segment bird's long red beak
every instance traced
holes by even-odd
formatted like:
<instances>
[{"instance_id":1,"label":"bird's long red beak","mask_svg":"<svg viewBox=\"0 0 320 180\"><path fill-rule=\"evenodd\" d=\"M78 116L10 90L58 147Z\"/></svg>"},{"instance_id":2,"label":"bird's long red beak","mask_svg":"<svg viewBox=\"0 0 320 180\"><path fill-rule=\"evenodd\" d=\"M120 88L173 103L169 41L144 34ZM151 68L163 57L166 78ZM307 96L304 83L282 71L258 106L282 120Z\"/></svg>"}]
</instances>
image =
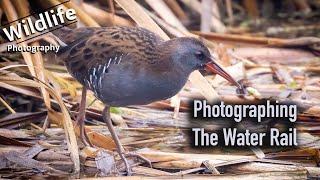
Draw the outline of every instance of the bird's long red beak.
<instances>
[{"instance_id":1,"label":"bird's long red beak","mask_svg":"<svg viewBox=\"0 0 320 180\"><path fill-rule=\"evenodd\" d=\"M244 89L242 85L240 84L229 74L219 65L210 58L211 61L209 63L205 64L207 69L212 72L219 75L227 80L234 85L237 86L241 94L244 94Z\"/></svg>"}]
</instances>

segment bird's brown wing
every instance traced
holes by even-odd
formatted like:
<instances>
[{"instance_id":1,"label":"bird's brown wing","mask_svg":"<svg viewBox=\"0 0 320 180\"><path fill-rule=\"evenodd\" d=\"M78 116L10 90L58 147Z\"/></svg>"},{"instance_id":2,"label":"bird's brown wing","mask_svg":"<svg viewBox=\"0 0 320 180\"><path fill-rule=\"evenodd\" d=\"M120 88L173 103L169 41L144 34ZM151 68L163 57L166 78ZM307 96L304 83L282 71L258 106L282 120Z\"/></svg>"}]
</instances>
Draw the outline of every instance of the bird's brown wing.
<instances>
[{"instance_id":1,"label":"bird's brown wing","mask_svg":"<svg viewBox=\"0 0 320 180\"><path fill-rule=\"evenodd\" d=\"M154 63L155 58L157 55L154 49L159 43L163 41L159 36L145 29L136 27L109 27L93 28L87 27L89 28L80 28L72 30L68 29L62 29L58 32L54 32L59 38L67 44L67 46L62 48L61 49L58 54L58 58L64 61L70 73L79 81L83 84L87 84L86 80L90 81L90 75L99 69L101 72L106 73L113 65L121 63L133 63L137 65L143 61L148 61L148 63Z\"/></svg>"}]
</instances>

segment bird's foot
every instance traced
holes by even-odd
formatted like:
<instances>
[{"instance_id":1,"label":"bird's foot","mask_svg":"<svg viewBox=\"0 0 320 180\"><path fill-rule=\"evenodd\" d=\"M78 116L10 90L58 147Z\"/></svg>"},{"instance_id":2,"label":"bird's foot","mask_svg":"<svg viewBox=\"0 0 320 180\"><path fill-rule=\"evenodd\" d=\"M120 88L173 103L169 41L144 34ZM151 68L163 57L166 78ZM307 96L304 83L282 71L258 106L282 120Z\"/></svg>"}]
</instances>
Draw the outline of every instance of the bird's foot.
<instances>
[{"instance_id":1,"label":"bird's foot","mask_svg":"<svg viewBox=\"0 0 320 180\"><path fill-rule=\"evenodd\" d=\"M81 142L86 146L94 147L93 146L91 142L90 143L89 137L88 137L86 132L85 129L84 124L80 124L82 123L77 119L77 123L76 123L79 128L80 134L79 139L80 137Z\"/></svg>"},{"instance_id":2,"label":"bird's foot","mask_svg":"<svg viewBox=\"0 0 320 180\"><path fill-rule=\"evenodd\" d=\"M237 95L241 97L244 97L247 93L247 89L245 88L247 88L243 81L241 81L241 83L240 81L236 90Z\"/></svg>"},{"instance_id":3,"label":"bird's foot","mask_svg":"<svg viewBox=\"0 0 320 180\"><path fill-rule=\"evenodd\" d=\"M127 161L127 157L133 157L139 159L140 159L145 162L151 167L152 167L151 161L141 155L138 154L133 152L124 152L120 154L119 154L125 165L126 170L127 174L125 175L130 176L132 175L132 173L131 164L130 166L128 159Z\"/></svg>"},{"instance_id":4,"label":"bird's foot","mask_svg":"<svg viewBox=\"0 0 320 180\"><path fill-rule=\"evenodd\" d=\"M124 154L126 153L120 152L121 153L118 152L120 157L122 160L124 162L127 174L125 175L130 176L132 175L132 173L131 167L127 159Z\"/></svg>"},{"instance_id":5,"label":"bird's foot","mask_svg":"<svg viewBox=\"0 0 320 180\"><path fill-rule=\"evenodd\" d=\"M152 164L150 160L146 158L141 155L134 152L128 152L124 154L126 157L134 157L143 161L143 162L147 163L150 168L152 168Z\"/></svg>"},{"instance_id":6,"label":"bird's foot","mask_svg":"<svg viewBox=\"0 0 320 180\"><path fill-rule=\"evenodd\" d=\"M89 138L87 133L86 132L84 128L84 132L81 138L83 143L86 145L84 146L94 147Z\"/></svg>"}]
</instances>

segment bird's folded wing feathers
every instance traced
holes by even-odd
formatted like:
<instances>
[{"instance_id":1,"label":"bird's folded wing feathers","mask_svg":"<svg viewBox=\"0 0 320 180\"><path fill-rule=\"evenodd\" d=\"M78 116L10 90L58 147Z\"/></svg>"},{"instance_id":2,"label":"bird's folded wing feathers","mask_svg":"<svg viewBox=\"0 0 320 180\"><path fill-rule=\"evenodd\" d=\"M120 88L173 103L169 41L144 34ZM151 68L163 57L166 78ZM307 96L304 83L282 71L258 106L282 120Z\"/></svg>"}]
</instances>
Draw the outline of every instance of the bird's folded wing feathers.
<instances>
[{"instance_id":1,"label":"bird's folded wing feathers","mask_svg":"<svg viewBox=\"0 0 320 180\"><path fill-rule=\"evenodd\" d=\"M142 61L148 61L152 62L155 58L154 49L157 45L163 41L159 36L143 28L121 27L105 27L99 28L88 27L84 28L80 28L72 30L67 28L61 28L58 32L54 32L54 34L64 41L67 45L66 47L62 47L56 57L65 62L68 69L72 75L82 83L87 84L86 80L90 81L90 74L92 77L98 73L107 73L110 68L121 63L129 64L133 63L138 64Z\"/></svg>"}]
</instances>

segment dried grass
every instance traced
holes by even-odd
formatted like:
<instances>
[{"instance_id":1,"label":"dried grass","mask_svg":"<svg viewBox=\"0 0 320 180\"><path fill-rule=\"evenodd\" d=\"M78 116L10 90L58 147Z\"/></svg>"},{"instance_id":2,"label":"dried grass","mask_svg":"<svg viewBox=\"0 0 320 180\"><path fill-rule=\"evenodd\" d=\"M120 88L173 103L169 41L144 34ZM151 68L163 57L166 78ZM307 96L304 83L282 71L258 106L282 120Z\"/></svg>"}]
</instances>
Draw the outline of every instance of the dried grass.
<instances>
[{"instance_id":1,"label":"dried grass","mask_svg":"<svg viewBox=\"0 0 320 180\"><path fill-rule=\"evenodd\" d=\"M279 49L279 47L306 47L316 51L320 40L314 37L310 38L285 39L211 33L189 32L184 26L181 20L186 18L177 1L146 1L157 15L149 11L133 0L116 0L110 8L111 12L104 8L91 4L71 2L63 4L68 8L74 8L81 23L85 26L99 27L101 25L137 25L153 31L166 40L170 39L163 29L177 36L186 36L202 37L219 54L222 64L232 65L226 69L233 73L242 67L242 71L234 77L241 79L245 77L251 82L251 95L241 99L235 95L235 88L228 86L225 81L213 76L203 77L201 73L197 71L191 74L189 83L174 101L167 101L156 102L149 105L136 107L113 109L113 115L122 142L128 150L135 150L149 159L153 162L153 168L142 166L135 166L133 170L139 179L146 176L158 176L174 178L184 177L197 179L206 178L228 179L233 178L261 178L266 176L276 178L296 178L317 177L320 173L316 166L319 162L319 115L320 110L319 83L319 72L317 56L305 50L287 49ZM6 97L0 96L0 103L13 114L0 119L0 129L0 136L1 142L8 144L4 147L0 145L0 158L8 156L14 159L5 159L8 163L25 161L31 163L32 167L39 168L34 160L47 163L54 169L46 168L54 176L68 176L56 169L62 168L64 172L72 171L77 177L80 172L80 165L89 175L93 175L99 171L104 171L96 165L97 161L104 162L102 158L113 158L111 151L115 149L115 145L101 120L101 110L103 106L101 102L95 101L93 95L89 94L88 99L92 102L85 112L91 125L86 127L90 141L98 148L82 148L81 144L77 143L76 136L80 133L72 119L76 114L77 100L81 86L69 75L64 67L59 65L45 64L43 54L39 53L33 54L24 51L22 58L3 55L5 62L0 64L0 88L23 98L28 97L28 102L41 101L45 106L37 110L40 112L26 113L16 112L15 107L10 104ZM304 111L300 113L298 127L301 132L299 149L287 149L282 152L269 149L262 149L268 159L258 160L251 151L243 150L239 151L231 150L227 153L220 149L212 150L199 154L189 147L186 138L186 130L199 125L187 122L188 99L204 97L210 101L221 99L227 102L245 103L254 102L258 99L274 97L281 99L287 98L303 107ZM1 0L0 5L9 22L31 13L27 0L17 1ZM181 2L197 12L201 12L199 1L192 0L182 0ZM38 45L40 39L49 42L56 41L51 37L41 37L35 41L20 43L24 45ZM27 176L33 173L18 166L17 177ZM24 158L25 153L35 149L37 156L33 159ZM46 0L39 3L54 5L63 2L63 0ZM282 66L271 65L264 63L271 59L281 61ZM231 21L234 21L232 12L230 12L230 1L226 1L228 5L228 11ZM115 13L122 9L131 19ZM218 123L200 125L211 127L222 127ZM37 143L50 150L40 150L35 147ZM225 47L217 46L215 42L223 42L227 44ZM67 141L68 152L64 151L63 140ZM119 158L115 156L116 162L120 170L123 165L119 164ZM250 46L248 50L237 46L238 44ZM43 134L46 139L38 139L38 134ZM23 126L19 131L8 127L18 127ZM103 152L107 157L98 156L99 152ZM254 46L254 58L250 57L252 50ZM297 74L297 71L307 73L306 75ZM39 127L39 121L43 122L43 128ZM12 150L20 154L9 154ZM237 49L230 53L230 47ZM261 48L268 45L273 48ZM273 81L273 77L277 77L277 82ZM292 82L296 83L295 87L291 86ZM47 127L50 119L51 126ZM23 128L28 125L28 130Z\"/></svg>"}]
</instances>

